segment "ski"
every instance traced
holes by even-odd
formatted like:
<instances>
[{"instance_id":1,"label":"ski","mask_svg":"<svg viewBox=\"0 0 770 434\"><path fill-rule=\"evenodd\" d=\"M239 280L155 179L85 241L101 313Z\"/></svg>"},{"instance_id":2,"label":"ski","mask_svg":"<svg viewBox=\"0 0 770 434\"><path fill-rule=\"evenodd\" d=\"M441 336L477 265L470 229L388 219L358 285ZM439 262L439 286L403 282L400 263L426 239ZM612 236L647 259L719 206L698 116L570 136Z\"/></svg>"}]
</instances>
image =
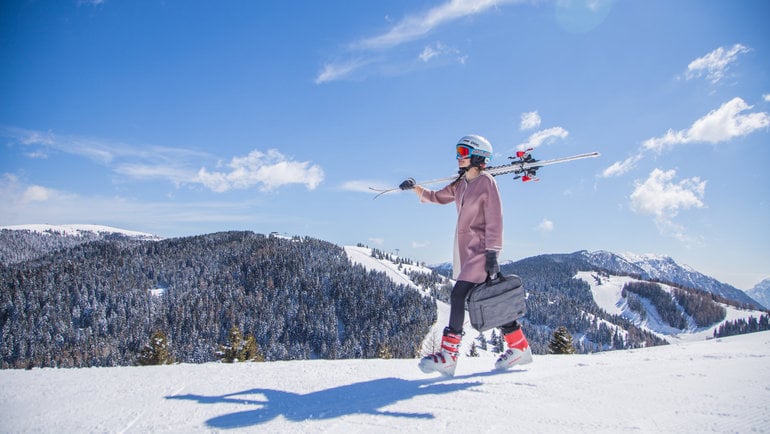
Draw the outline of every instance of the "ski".
<instances>
[{"instance_id":1,"label":"ski","mask_svg":"<svg viewBox=\"0 0 770 434\"><path fill-rule=\"evenodd\" d=\"M508 157L515 161L504 165L485 168L485 172L493 176L503 175L512 173L516 175L514 179L521 179L525 182L532 181L537 181L536 174L540 167L588 158L600 157L600 153L596 152L585 153L572 156L539 161L532 158L528 151L518 151L516 157ZM457 175L424 181L414 184L422 186L444 182L449 182L456 179ZM374 198L375 199L385 194L401 190L400 187L380 189L380 188L369 187L369 189L377 193Z\"/></svg>"}]
</instances>

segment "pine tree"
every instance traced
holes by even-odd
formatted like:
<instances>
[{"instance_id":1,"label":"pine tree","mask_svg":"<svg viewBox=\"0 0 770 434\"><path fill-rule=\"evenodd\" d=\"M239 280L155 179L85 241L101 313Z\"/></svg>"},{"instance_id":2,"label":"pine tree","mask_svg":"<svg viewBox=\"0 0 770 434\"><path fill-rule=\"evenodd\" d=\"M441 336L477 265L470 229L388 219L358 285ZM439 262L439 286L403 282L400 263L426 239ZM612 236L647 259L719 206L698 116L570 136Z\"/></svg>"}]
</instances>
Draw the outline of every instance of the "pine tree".
<instances>
[{"instance_id":1,"label":"pine tree","mask_svg":"<svg viewBox=\"0 0 770 434\"><path fill-rule=\"evenodd\" d=\"M565 326L559 326L553 333L552 338L549 343L548 347L550 354L574 354L576 351L572 342L572 337Z\"/></svg>"},{"instance_id":2,"label":"pine tree","mask_svg":"<svg viewBox=\"0 0 770 434\"><path fill-rule=\"evenodd\" d=\"M245 339L243 347L243 360L248 360L258 362L264 362L265 358L260 350L255 338L252 334L248 334Z\"/></svg>"},{"instance_id":3,"label":"pine tree","mask_svg":"<svg viewBox=\"0 0 770 434\"><path fill-rule=\"evenodd\" d=\"M377 351L378 357L378 358L383 359L389 359L393 358L393 356L387 344L385 343L380 343Z\"/></svg>"},{"instance_id":4,"label":"pine tree","mask_svg":"<svg viewBox=\"0 0 770 434\"><path fill-rule=\"evenodd\" d=\"M483 333L480 332L478 337L477 338L478 342L479 340L479 348L486 351L488 349L487 345L487 341Z\"/></svg>"},{"instance_id":5,"label":"pine tree","mask_svg":"<svg viewBox=\"0 0 770 434\"><path fill-rule=\"evenodd\" d=\"M240 361L239 357L243 343L242 331L236 326L232 326L228 336L228 342L224 345L220 345L219 349L216 353L217 358L224 363L231 363Z\"/></svg>"},{"instance_id":6,"label":"pine tree","mask_svg":"<svg viewBox=\"0 0 770 434\"><path fill-rule=\"evenodd\" d=\"M492 330L490 341L492 345L494 352L501 353L505 351L505 342L502 333L497 334L496 330Z\"/></svg>"},{"instance_id":7,"label":"pine tree","mask_svg":"<svg viewBox=\"0 0 770 434\"><path fill-rule=\"evenodd\" d=\"M469 356L467 357L479 357L479 355L477 347L475 342L473 342L469 352L467 355Z\"/></svg>"},{"instance_id":8,"label":"pine tree","mask_svg":"<svg viewBox=\"0 0 770 434\"><path fill-rule=\"evenodd\" d=\"M150 342L141 351L137 359L137 363L140 365L156 365L169 364L173 363L173 359L170 353L170 346L167 338L164 332L157 330L152 336Z\"/></svg>"},{"instance_id":9,"label":"pine tree","mask_svg":"<svg viewBox=\"0 0 770 434\"><path fill-rule=\"evenodd\" d=\"M237 326L233 326L230 330L227 345L220 345L219 349L215 354L218 359L225 363L230 363L248 361L256 361L261 362L265 360L263 355L259 349L258 345L255 338L252 334L247 335L244 340L241 330Z\"/></svg>"}]
</instances>

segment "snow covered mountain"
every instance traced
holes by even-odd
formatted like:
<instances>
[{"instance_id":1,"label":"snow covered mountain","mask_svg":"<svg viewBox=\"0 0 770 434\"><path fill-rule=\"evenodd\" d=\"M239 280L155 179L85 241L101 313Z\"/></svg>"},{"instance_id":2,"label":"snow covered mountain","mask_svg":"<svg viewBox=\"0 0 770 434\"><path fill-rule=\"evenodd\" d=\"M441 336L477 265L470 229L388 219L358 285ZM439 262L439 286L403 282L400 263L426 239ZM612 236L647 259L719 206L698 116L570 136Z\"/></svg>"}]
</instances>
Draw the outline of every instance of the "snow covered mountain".
<instances>
[{"instance_id":1,"label":"snow covered mountain","mask_svg":"<svg viewBox=\"0 0 770 434\"><path fill-rule=\"evenodd\" d=\"M163 238L151 234L122 229L102 225L88 224L72 224L62 225L40 224L30 224L26 225L22 225L6 226L0 227L0 230L29 231L35 233L57 236L82 237L89 235L99 235L103 236L114 235L122 235L128 237L149 240L159 240Z\"/></svg>"},{"instance_id":2,"label":"snow covered mountain","mask_svg":"<svg viewBox=\"0 0 770 434\"><path fill-rule=\"evenodd\" d=\"M591 252L585 250L569 254L557 254L548 256L558 256L566 260L581 262L588 265L596 270L605 270L613 274L626 275L635 275L645 280L657 280L708 291L714 294L758 308L762 307L758 302L745 292L728 284L723 283L688 266L680 264L670 257L664 255L625 253L619 254L602 250ZM451 262L430 267L443 275L451 275ZM508 261L500 264L503 266L515 264L515 262Z\"/></svg>"},{"instance_id":3,"label":"snow covered mountain","mask_svg":"<svg viewBox=\"0 0 770 434\"><path fill-rule=\"evenodd\" d=\"M755 300L762 304L766 309L770 309L770 277L760 282L746 293Z\"/></svg>"},{"instance_id":4,"label":"snow covered mountain","mask_svg":"<svg viewBox=\"0 0 770 434\"><path fill-rule=\"evenodd\" d=\"M701 273L686 265L680 265L669 256L647 254L641 255L630 253L619 254L603 251L590 252L586 251L576 252L581 255L591 264L596 267L613 273L638 275L642 278L648 280L659 280L693 288L701 289L723 297L757 307L760 307L758 303L744 292L730 285L720 282L714 278Z\"/></svg>"},{"instance_id":5,"label":"snow covered mountain","mask_svg":"<svg viewBox=\"0 0 770 434\"><path fill-rule=\"evenodd\" d=\"M39 224L20 225L0 227L0 264L10 264L39 258L51 252L77 246L85 243L104 240L155 241L161 240L163 238L150 234L100 225L84 224L61 225Z\"/></svg>"}]
</instances>

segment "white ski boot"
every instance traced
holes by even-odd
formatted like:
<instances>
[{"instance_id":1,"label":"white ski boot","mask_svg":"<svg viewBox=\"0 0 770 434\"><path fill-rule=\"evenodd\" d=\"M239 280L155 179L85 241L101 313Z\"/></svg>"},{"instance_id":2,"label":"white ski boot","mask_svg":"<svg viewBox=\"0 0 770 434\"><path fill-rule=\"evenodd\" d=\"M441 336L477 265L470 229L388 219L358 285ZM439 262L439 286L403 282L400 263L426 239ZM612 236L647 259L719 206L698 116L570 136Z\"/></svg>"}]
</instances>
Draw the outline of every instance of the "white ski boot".
<instances>
[{"instance_id":1,"label":"white ski boot","mask_svg":"<svg viewBox=\"0 0 770 434\"><path fill-rule=\"evenodd\" d=\"M518 329L505 335L504 336L508 348L497 360L494 367L498 370L506 370L512 368L513 366L527 364L533 361L531 350L525 337L521 329Z\"/></svg>"},{"instance_id":2,"label":"white ski boot","mask_svg":"<svg viewBox=\"0 0 770 434\"><path fill-rule=\"evenodd\" d=\"M451 332L449 328L446 328L442 337L441 350L437 353L426 356L421 359L419 363L419 368L425 373L438 372L446 376L454 376L462 335Z\"/></svg>"}]
</instances>

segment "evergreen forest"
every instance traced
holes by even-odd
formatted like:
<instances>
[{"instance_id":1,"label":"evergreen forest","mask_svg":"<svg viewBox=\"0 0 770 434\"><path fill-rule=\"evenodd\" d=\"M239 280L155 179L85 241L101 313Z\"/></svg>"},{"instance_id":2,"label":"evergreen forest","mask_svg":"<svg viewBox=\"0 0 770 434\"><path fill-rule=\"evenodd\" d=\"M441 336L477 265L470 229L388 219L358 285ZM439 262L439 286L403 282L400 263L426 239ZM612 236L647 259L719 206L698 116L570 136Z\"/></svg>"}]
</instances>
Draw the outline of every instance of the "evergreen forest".
<instances>
[{"instance_id":1,"label":"evergreen forest","mask_svg":"<svg viewBox=\"0 0 770 434\"><path fill-rule=\"evenodd\" d=\"M230 232L158 241L139 241L126 238L92 241L56 250L36 258L0 265L0 368L111 366L136 364L143 349L160 330L167 339L173 361L196 363L212 361L234 327L254 337L266 360L361 358L375 357L385 346L394 357L414 357L429 328L436 320L436 302L407 287L395 284L382 273L369 272L350 263L342 248L318 239L270 237L250 232ZM24 244L36 244L32 238L47 239L30 233Z\"/></svg>"}]
</instances>

